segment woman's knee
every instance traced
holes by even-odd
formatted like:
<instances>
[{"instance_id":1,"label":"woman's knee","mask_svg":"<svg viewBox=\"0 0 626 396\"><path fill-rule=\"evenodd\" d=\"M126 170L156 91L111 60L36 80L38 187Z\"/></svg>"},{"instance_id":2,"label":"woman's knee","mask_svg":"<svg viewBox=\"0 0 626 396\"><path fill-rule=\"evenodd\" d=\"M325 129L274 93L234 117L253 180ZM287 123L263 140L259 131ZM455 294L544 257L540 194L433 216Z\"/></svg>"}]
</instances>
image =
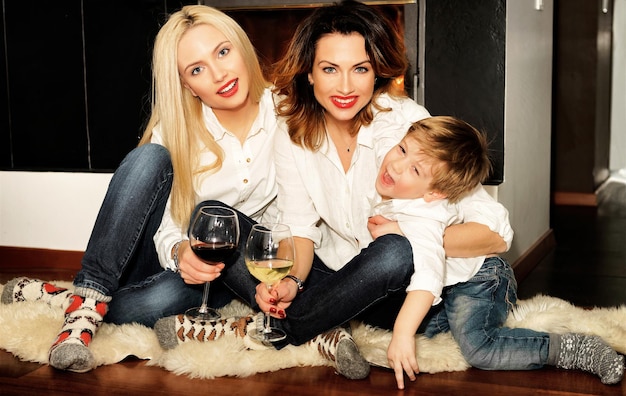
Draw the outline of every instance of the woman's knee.
<instances>
[{"instance_id":1,"label":"woman's knee","mask_svg":"<svg viewBox=\"0 0 626 396\"><path fill-rule=\"evenodd\" d=\"M381 263L390 268L388 269L397 269L406 268L413 272L413 255L411 246L407 238L403 236L395 234L389 234L379 237L374 241L372 246L375 246L375 254L379 255Z\"/></svg>"},{"instance_id":2,"label":"woman's knee","mask_svg":"<svg viewBox=\"0 0 626 396\"><path fill-rule=\"evenodd\" d=\"M164 146L152 143L148 143L137 147L130 152L123 161L122 164L126 162L131 162L135 164L140 164L151 167L150 165L171 165L171 160L169 152Z\"/></svg>"},{"instance_id":3,"label":"woman's knee","mask_svg":"<svg viewBox=\"0 0 626 396\"><path fill-rule=\"evenodd\" d=\"M410 277L414 271L413 258L411 246L407 239L403 236L393 234L389 234L378 238L369 246L365 253L366 262L370 262L369 270L373 271L382 278L388 278L397 280L404 284Z\"/></svg>"},{"instance_id":4,"label":"woman's knee","mask_svg":"<svg viewBox=\"0 0 626 396\"><path fill-rule=\"evenodd\" d=\"M113 179L129 181L134 185L141 186L143 182L147 186L155 183L160 184L171 179L173 171L171 160L168 150L163 146L156 144L145 144L134 149L126 156L116 171Z\"/></svg>"}]
</instances>

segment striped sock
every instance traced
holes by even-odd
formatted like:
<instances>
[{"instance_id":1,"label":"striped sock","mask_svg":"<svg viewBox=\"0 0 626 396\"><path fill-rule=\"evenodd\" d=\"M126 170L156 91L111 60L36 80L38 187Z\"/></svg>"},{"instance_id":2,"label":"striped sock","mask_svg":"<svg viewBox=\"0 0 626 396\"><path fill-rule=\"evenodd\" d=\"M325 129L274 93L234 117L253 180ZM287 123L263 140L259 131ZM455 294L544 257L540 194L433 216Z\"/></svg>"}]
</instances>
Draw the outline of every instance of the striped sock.
<instances>
[{"instance_id":1,"label":"striped sock","mask_svg":"<svg viewBox=\"0 0 626 396\"><path fill-rule=\"evenodd\" d=\"M2 303L7 304L26 301L42 301L54 307L59 307L66 309L69 304L69 299L72 295L72 292L65 288L58 287L50 283L36 279L32 279L25 277L20 277L10 280L4 287L1 298Z\"/></svg>"},{"instance_id":2,"label":"striped sock","mask_svg":"<svg viewBox=\"0 0 626 396\"><path fill-rule=\"evenodd\" d=\"M161 347L165 349L172 349L182 343L190 341L197 341L204 342L216 340L224 336L231 336L243 339L245 345L252 349L257 349L253 342L249 342L248 331L259 326L263 327L263 313L239 317L233 317L207 321L196 321L189 318L184 314L181 314L160 319L155 324L154 329Z\"/></svg>"},{"instance_id":3,"label":"striped sock","mask_svg":"<svg viewBox=\"0 0 626 396\"><path fill-rule=\"evenodd\" d=\"M98 328L101 324L107 311L107 304L111 298L96 292L95 294L100 294L100 298L85 297L78 295L73 295L70 299L70 304L66 310L64 324L56 340L50 348L49 357L49 364L58 369L80 372L86 372L95 367L94 357L88 347Z\"/></svg>"}]
</instances>

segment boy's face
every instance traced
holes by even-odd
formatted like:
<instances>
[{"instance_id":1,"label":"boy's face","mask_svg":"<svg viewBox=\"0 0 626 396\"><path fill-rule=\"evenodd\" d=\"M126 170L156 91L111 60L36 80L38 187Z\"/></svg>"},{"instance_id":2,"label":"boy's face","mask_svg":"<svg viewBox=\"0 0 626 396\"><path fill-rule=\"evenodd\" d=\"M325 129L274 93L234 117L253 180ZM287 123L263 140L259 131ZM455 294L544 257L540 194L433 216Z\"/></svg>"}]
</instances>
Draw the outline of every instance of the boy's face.
<instances>
[{"instance_id":1,"label":"boy's face","mask_svg":"<svg viewBox=\"0 0 626 396\"><path fill-rule=\"evenodd\" d=\"M386 155L380 168L378 176L375 184L377 192L385 199L412 199L423 198L428 202L442 197L436 193L432 194L430 187L433 177L432 173L434 162L433 158L427 156L422 152L418 142L411 138L405 138L401 142L390 150Z\"/></svg>"}]
</instances>

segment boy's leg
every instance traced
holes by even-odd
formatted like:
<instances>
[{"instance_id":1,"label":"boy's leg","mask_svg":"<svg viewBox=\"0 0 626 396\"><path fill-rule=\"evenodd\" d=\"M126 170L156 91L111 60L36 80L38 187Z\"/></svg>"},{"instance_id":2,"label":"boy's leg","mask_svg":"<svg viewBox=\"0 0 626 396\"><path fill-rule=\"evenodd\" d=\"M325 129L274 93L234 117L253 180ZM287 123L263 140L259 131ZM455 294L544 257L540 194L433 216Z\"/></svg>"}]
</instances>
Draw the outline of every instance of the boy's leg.
<instances>
[{"instance_id":1,"label":"boy's leg","mask_svg":"<svg viewBox=\"0 0 626 396\"><path fill-rule=\"evenodd\" d=\"M613 384L622 380L624 369L624 358L618 354L599 337L576 334L557 335L526 329L502 327L511 308L517 303L517 287L512 268L501 258L491 258L486 260L480 270L470 281L455 286L443 297L453 337L459 343L462 353L469 364L477 368L492 370L520 370L537 369L547 364L566 369L578 369L597 374L605 384Z\"/></svg>"},{"instance_id":2,"label":"boy's leg","mask_svg":"<svg viewBox=\"0 0 626 396\"><path fill-rule=\"evenodd\" d=\"M540 368L547 363L550 339L549 334L525 329L515 329L502 327L510 311L517 301L517 286L512 269L504 260L495 257L486 259L478 273L469 281L455 285L449 289L443 298L452 334L459 344L462 352L469 364L476 368L498 370L523 370Z\"/></svg>"}]
</instances>

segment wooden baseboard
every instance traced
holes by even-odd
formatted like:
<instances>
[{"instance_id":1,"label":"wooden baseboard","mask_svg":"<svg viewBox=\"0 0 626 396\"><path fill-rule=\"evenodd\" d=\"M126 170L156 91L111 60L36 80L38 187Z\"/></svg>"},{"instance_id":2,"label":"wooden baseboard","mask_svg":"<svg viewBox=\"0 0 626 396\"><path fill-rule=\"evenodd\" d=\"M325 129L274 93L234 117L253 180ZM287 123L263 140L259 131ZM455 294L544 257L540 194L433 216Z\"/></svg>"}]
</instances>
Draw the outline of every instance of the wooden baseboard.
<instances>
[{"instance_id":1,"label":"wooden baseboard","mask_svg":"<svg viewBox=\"0 0 626 396\"><path fill-rule=\"evenodd\" d=\"M553 202L555 205L574 206L597 206L597 199L596 194L592 193L585 193L563 192L553 192Z\"/></svg>"},{"instance_id":2,"label":"wooden baseboard","mask_svg":"<svg viewBox=\"0 0 626 396\"><path fill-rule=\"evenodd\" d=\"M518 283L523 281L526 277L541 261L544 258L556 247L556 242L553 230L549 229L544 235L512 264Z\"/></svg>"},{"instance_id":3,"label":"wooden baseboard","mask_svg":"<svg viewBox=\"0 0 626 396\"><path fill-rule=\"evenodd\" d=\"M78 271L81 266L81 262L84 252L80 251L72 251L32 248L0 246L0 266L10 266L14 268L22 268L30 270L51 268L73 270Z\"/></svg>"},{"instance_id":4,"label":"wooden baseboard","mask_svg":"<svg viewBox=\"0 0 626 396\"><path fill-rule=\"evenodd\" d=\"M30 270L35 269L64 269L78 271L81 266L81 262L84 252L80 251L72 251L18 247L0 246L0 266L9 266L15 268L22 268ZM518 282L522 281L556 245L553 230L551 228L532 246L520 257L513 264L513 268Z\"/></svg>"}]
</instances>

